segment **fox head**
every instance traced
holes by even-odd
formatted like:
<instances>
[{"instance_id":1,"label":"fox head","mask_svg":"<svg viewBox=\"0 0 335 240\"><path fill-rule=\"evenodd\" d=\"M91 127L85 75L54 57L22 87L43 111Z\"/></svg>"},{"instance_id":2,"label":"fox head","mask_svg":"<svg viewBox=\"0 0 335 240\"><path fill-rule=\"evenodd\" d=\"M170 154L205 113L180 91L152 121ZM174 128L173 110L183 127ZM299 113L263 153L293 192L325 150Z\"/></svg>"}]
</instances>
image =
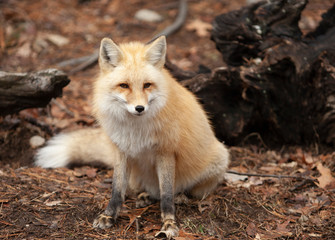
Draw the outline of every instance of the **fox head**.
<instances>
[{"instance_id":1,"label":"fox head","mask_svg":"<svg viewBox=\"0 0 335 240\"><path fill-rule=\"evenodd\" d=\"M138 42L134 42L118 45L108 38L103 39L100 46L99 63L101 73L95 87L95 101L100 111L121 117L128 117L132 116L137 117L145 115L148 116L153 115L163 107L165 103L167 95L167 81L165 81L167 72L164 67L166 52L166 41L165 36L161 36L150 43L144 44Z\"/></svg>"}]
</instances>

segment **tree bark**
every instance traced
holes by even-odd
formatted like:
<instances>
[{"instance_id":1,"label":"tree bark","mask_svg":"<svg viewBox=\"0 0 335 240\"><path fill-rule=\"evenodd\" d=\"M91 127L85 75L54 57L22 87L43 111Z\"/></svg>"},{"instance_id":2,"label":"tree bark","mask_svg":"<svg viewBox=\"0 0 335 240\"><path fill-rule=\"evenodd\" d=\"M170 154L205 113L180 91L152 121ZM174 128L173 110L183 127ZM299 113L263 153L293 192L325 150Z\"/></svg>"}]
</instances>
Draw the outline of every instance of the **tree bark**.
<instances>
[{"instance_id":1,"label":"tree bark","mask_svg":"<svg viewBox=\"0 0 335 240\"><path fill-rule=\"evenodd\" d=\"M209 113L218 137L230 144L238 144L255 136L269 146L280 146L284 144L305 144L322 143L334 146L335 142L335 15L335 5L323 16L323 20L314 32L303 36L299 28L298 23L302 11L307 4L307 0L278 1L265 1L216 17L213 24L212 39L221 53L226 66L213 70L211 74L201 74L182 82L200 98Z\"/></svg>"},{"instance_id":2,"label":"tree bark","mask_svg":"<svg viewBox=\"0 0 335 240\"><path fill-rule=\"evenodd\" d=\"M8 114L16 113L25 108L40 107L46 106L52 98L58 97L62 95L62 88L66 86L70 81L66 74L64 72L54 69L49 69L32 73L11 73L0 71L0 115L4 116Z\"/></svg>"}]
</instances>

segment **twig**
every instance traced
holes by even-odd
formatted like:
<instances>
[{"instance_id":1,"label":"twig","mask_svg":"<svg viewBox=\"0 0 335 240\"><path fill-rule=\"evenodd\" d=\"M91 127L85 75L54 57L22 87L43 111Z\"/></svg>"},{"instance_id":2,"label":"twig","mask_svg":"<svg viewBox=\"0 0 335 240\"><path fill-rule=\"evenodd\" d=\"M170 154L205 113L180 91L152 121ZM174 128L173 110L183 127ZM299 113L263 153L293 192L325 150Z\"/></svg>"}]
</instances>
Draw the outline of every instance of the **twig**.
<instances>
[{"instance_id":1,"label":"twig","mask_svg":"<svg viewBox=\"0 0 335 240\"><path fill-rule=\"evenodd\" d=\"M138 221L137 219L141 217L143 213L144 213L148 210L149 206L147 207L145 207L140 213L140 214L135 217L128 225L124 231L124 236L130 228L134 223L135 222L137 230L136 228L136 231L138 231L138 224L137 220Z\"/></svg>"},{"instance_id":2,"label":"twig","mask_svg":"<svg viewBox=\"0 0 335 240\"><path fill-rule=\"evenodd\" d=\"M265 204L262 204L259 200L255 199L258 204L267 212L277 217L279 217L285 219L287 218L283 215L275 211L272 207L268 205L268 207L273 211L268 210L264 205Z\"/></svg>"},{"instance_id":3,"label":"twig","mask_svg":"<svg viewBox=\"0 0 335 240\"><path fill-rule=\"evenodd\" d=\"M81 57L72 59L66 60L63 61L58 63L57 66L61 68L63 67L75 65L81 64L81 63L86 61L91 57L89 56L85 56Z\"/></svg>"},{"instance_id":4,"label":"twig","mask_svg":"<svg viewBox=\"0 0 335 240\"><path fill-rule=\"evenodd\" d=\"M97 49L93 54L86 56L74 59L66 60L61 62L57 64L59 67L64 67L70 65L75 65L79 64L79 65L70 71L70 75L85 69L90 66L94 64L98 61L99 53ZM168 36L172 34L178 30L184 24L187 14L187 0L180 0L179 5L178 15L177 16L175 20L172 24L168 26L153 37L153 39L163 35Z\"/></svg>"},{"instance_id":5,"label":"twig","mask_svg":"<svg viewBox=\"0 0 335 240\"><path fill-rule=\"evenodd\" d=\"M88 56L87 55L87 60L76 67L70 71L70 74L72 74L85 69L94 64L98 61L99 53L99 52L97 49L92 55Z\"/></svg>"},{"instance_id":6,"label":"twig","mask_svg":"<svg viewBox=\"0 0 335 240\"><path fill-rule=\"evenodd\" d=\"M60 104L56 99L53 99L50 101L54 104L67 114L71 117L73 117L76 115L71 111L67 108L67 107Z\"/></svg>"},{"instance_id":7,"label":"twig","mask_svg":"<svg viewBox=\"0 0 335 240\"><path fill-rule=\"evenodd\" d=\"M137 217L135 221L136 225L136 233L135 231L136 235L136 240L138 240L139 226L138 219Z\"/></svg>"},{"instance_id":8,"label":"twig","mask_svg":"<svg viewBox=\"0 0 335 240\"><path fill-rule=\"evenodd\" d=\"M256 132L255 132L248 134L242 141L243 145L246 141L246 140L250 138L251 137L256 136L264 147L268 149L270 148L264 143L264 142L260 134Z\"/></svg>"},{"instance_id":9,"label":"twig","mask_svg":"<svg viewBox=\"0 0 335 240\"><path fill-rule=\"evenodd\" d=\"M231 170L228 170L227 173L236 174L234 175L249 176L265 177L276 178L280 178L278 179L284 178L288 178L303 179L312 180L313 182L316 180L309 177L297 176L285 175L281 175L265 174L248 173L242 173Z\"/></svg>"},{"instance_id":10,"label":"twig","mask_svg":"<svg viewBox=\"0 0 335 240\"><path fill-rule=\"evenodd\" d=\"M153 39L163 35L168 36L175 32L182 26L185 21L187 14L187 1L185 0L180 0L178 14L175 20L172 24L168 26L160 32L153 37Z\"/></svg>"},{"instance_id":11,"label":"twig","mask_svg":"<svg viewBox=\"0 0 335 240\"><path fill-rule=\"evenodd\" d=\"M53 135L54 132L53 131L49 125L45 123L39 121L32 117L24 117L24 120L33 125L38 127L48 134L49 135Z\"/></svg>"}]
</instances>

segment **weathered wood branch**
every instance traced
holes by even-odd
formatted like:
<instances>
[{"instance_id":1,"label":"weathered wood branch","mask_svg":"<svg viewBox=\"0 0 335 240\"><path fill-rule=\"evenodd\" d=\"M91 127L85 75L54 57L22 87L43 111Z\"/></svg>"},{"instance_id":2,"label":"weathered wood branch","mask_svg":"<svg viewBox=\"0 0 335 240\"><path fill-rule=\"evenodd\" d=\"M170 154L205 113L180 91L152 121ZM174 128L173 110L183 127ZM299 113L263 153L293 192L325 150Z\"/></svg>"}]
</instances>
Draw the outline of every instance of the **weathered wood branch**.
<instances>
[{"instance_id":1,"label":"weathered wood branch","mask_svg":"<svg viewBox=\"0 0 335 240\"><path fill-rule=\"evenodd\" d=\"M26 108L39 107L43 107L47 105L52 98L61 96L62 92L62 88L66 86L70 81L66 74L64 72L54 69L49 69L31 73L11 73L0 71L0 116L19 112L21 110Z\"/></svg>"}]
</instances>

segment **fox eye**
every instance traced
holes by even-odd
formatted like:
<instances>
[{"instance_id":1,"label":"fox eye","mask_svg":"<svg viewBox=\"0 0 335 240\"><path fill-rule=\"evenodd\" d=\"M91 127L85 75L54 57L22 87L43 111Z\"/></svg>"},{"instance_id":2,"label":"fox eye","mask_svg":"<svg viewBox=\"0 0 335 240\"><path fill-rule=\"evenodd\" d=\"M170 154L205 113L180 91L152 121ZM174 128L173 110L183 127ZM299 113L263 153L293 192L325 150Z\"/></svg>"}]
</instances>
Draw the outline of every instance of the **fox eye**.
<instances>
[{"instance_id":1,"label":"fox eye","mask_svg":"<svg viewBox=\"0 0 335 240\"><path fill-rule=\"evenodd\" d=\"M145 89L150 87L152 84L150 83L145 83L143 87L145 88Z\"/></svg>"},{"instance_id":2,"label":"fox eye","mask_svg":"<svg viewBox=\"0 0 335 240\"><path fill-rule=\"evenodd\" d=\"M124 89L129 88L129 85L125 83L122 83L118 85L122 88L126 88Z\"/></svg>"}]
</instances>

